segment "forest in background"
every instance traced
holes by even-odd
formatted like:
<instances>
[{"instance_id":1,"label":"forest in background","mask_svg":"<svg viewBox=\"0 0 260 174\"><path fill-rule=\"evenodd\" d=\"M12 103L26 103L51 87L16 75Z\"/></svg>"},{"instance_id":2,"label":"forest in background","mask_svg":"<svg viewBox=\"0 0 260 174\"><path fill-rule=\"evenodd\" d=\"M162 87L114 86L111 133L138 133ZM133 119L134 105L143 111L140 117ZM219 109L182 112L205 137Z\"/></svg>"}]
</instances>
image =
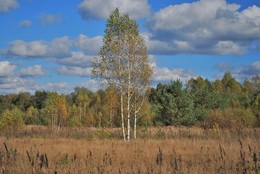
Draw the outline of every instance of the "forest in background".
<instances>
[{"instance_id":1,"label":"forest in background","mask_svg":"<svg viewBox=\"0 0 260 174\"><path fill-rule=\"evenodd\" d=\"M178 126L178 125L191 126L195 125L205 128L229 128L256 127L260 127L260 76L255 76L250 80L246 80L241 84L227 71L222 79L218 79L212 82L201 77L194 79L190 79L185 85L179 80L172 81L167 84L159 84L154 88L150 88L141 110L138 114L138 120L137 125L145 127L152 126L167 126L171 125ZM26 125L45 125L58 130L62 127L120 127L121 123L119 95L116 89L112 85L105 90L101 90L93 92L85 88L75 88L74 92L67 94L58 94L57 92L45 91L36 91L33 95L26 92L22 92L15 94L0 95L0 130L11 129L18 129Z\"/></svg>"}]
</instances>

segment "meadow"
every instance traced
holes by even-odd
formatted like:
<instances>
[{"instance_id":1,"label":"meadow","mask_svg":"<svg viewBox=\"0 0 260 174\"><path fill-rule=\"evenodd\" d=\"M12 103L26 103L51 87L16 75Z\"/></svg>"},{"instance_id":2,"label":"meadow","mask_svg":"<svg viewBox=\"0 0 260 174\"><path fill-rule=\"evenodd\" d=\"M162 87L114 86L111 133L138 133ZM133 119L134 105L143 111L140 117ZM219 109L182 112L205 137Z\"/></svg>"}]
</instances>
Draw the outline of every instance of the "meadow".
<instances>
[{"instance_id":1,"label":"meadow","mask_svg":"<svg viewBox=\"0 0 260 174\"><path fill-rule=\"evenodd\" d=\"M7 131L1 133L0 144L0 165L1 173L88 173L151 173L177 173L246 173L251 173L256 174L260 173L260 129L247 129L229 130L217 129L187 128L189 127L140 128L138 132L138 139L125 142L121 140L120 129L103 129L91 128L63 129L59 132L53 131L46 127L27 127L18 131Z\"/></svg>"}]
</instances>

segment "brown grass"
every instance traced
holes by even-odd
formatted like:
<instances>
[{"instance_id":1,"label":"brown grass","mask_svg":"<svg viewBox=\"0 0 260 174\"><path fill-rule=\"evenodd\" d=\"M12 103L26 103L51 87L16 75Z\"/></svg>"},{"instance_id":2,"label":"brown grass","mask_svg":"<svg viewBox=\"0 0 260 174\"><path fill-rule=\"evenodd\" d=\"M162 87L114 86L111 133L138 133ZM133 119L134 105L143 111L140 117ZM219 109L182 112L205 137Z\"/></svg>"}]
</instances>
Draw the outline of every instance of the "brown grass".
<instances>
[{"instance_id":1,"label":"brown grass","mask_svg":"<svg viewBox=\"0 0 260 174\"><path fill-rule=\"evenodd\" d=\"M93 137L90 141L87 137L75 138L71 137L67 138L58 138L61 134L50 135L47 137L35 137L31 138L25 135L21 138L17 138L13 136L6 137L2 136L0 139L0 166L3 173L123 173L207 173L260 173L260 138L258 129L249 129L239 132L223 130L206 130L195 128L179 128L169 127L167 128L155 128L140 130L139 137L143 136L143 139L139 139L135 141L126 142L116 139L100 139L96 136L100 134L95 132L104 130L96 129L92 130ZM88 130L79 130L87 134Z\"/></svg>"}]
</instances>

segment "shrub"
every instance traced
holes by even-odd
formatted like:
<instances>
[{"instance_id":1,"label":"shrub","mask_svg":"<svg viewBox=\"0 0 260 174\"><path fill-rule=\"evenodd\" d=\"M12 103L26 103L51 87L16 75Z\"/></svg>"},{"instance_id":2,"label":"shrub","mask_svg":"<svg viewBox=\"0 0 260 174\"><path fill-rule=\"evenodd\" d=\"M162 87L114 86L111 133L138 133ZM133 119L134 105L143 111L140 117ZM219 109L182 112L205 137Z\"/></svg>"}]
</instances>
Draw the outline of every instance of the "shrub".
<instances>
[{"instance_id":1,"label":"shrub","mask_svg":"<svg viewBox=\"0 0 260 174\"><path fill-rule=\"evenodd\" d=\"M256 121L256 119L253 113L250 109L232 108L228 109L222 110L215 110L211 111L207 117L205 119L203 125L204 128L213 128L217 126L220 128L225 129L235 129L240 128L244 126L248 127L252 127L255 125Z\"/></svg>"},{"instance_id":2,"label":"shrub","mask_svg":"<svg viewBox=\"0 0 260 174\"><path fill-rule=\"evenodd\" d=\"M225 111L219 110L214 110L209 113L209 115L204 119L203 126L205 128L210 128L212 129L216 127L224 129L229 128L231 128L231 126L242 126L239 123L238 119L234 118L232 114Z\"/></svg>"},{"instance_id":3,"label":"shrub","mask_svg":"<svg viewBox=\"0 0 260 174\"><path fill-rule=\"evenodd\" d=\"M238 108L240 109L236 109L230 110L233 112L234 116L238 117L238 118L241 122L243 126L250 127L251 127L255 126L256 122L256 118L251 109L244 109Z\"/></svg>"},{"instance_id":4,"label":"shrub","mask_svg":"<svg viewBox=\"0 0 260 174\"><path fill-rule=\"evenodd\" d=\"M0 119L0 128L1 130L6 129L17 129L23 127L24 123L23 118L23 112L19 109L16 107L11 110L8 109L3 112Z\"/></svg>"},{"instance_id":5,"label":"shrub","mask_svg":"<svg viewBox=\"0 0 260 174\"><path fill-rule=\"evenodd\" d=\"M69 118L69 120L67 122L67 126L72 127L80 127L82 125L79 119L75 117L73 117Z\"/></svg>"}]
</instances>

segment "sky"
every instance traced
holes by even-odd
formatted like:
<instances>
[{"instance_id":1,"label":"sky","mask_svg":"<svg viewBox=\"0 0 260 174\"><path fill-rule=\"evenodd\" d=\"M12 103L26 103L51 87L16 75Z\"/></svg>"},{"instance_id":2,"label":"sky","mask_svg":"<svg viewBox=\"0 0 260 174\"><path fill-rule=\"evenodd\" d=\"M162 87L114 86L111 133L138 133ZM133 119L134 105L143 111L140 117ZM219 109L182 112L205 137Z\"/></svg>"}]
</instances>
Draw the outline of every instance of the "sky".
<instances>
[{"instance_id":1,"label":"sky","mask_svg":"<svg viewBox=\"0 0 260 174\"><path fill-rule=\"evenodd\" d=\"M212 81L222 78L224 73L228 71L242 84L245 79L250 79L256 75L260 75L260 0L135 0L75 0L71 1L57 0L0 0L0 94L27 92L33 93L37 90L56 91L63 93L68 93L73 91L75 87L85 87L94 91L98 90L99 86L91 80L91 62L98 53L102 45L102 39L105 33L106 21L110 14L115 8L119 8L120 12L129 14L129 16L137 21L141 35L146 43L151 64L154 68L153 81L150 85L154 86L159 83L168 83L172 80L180 79L184 84L191 78L203 77Z\"/></svg>"}]
</instances>

